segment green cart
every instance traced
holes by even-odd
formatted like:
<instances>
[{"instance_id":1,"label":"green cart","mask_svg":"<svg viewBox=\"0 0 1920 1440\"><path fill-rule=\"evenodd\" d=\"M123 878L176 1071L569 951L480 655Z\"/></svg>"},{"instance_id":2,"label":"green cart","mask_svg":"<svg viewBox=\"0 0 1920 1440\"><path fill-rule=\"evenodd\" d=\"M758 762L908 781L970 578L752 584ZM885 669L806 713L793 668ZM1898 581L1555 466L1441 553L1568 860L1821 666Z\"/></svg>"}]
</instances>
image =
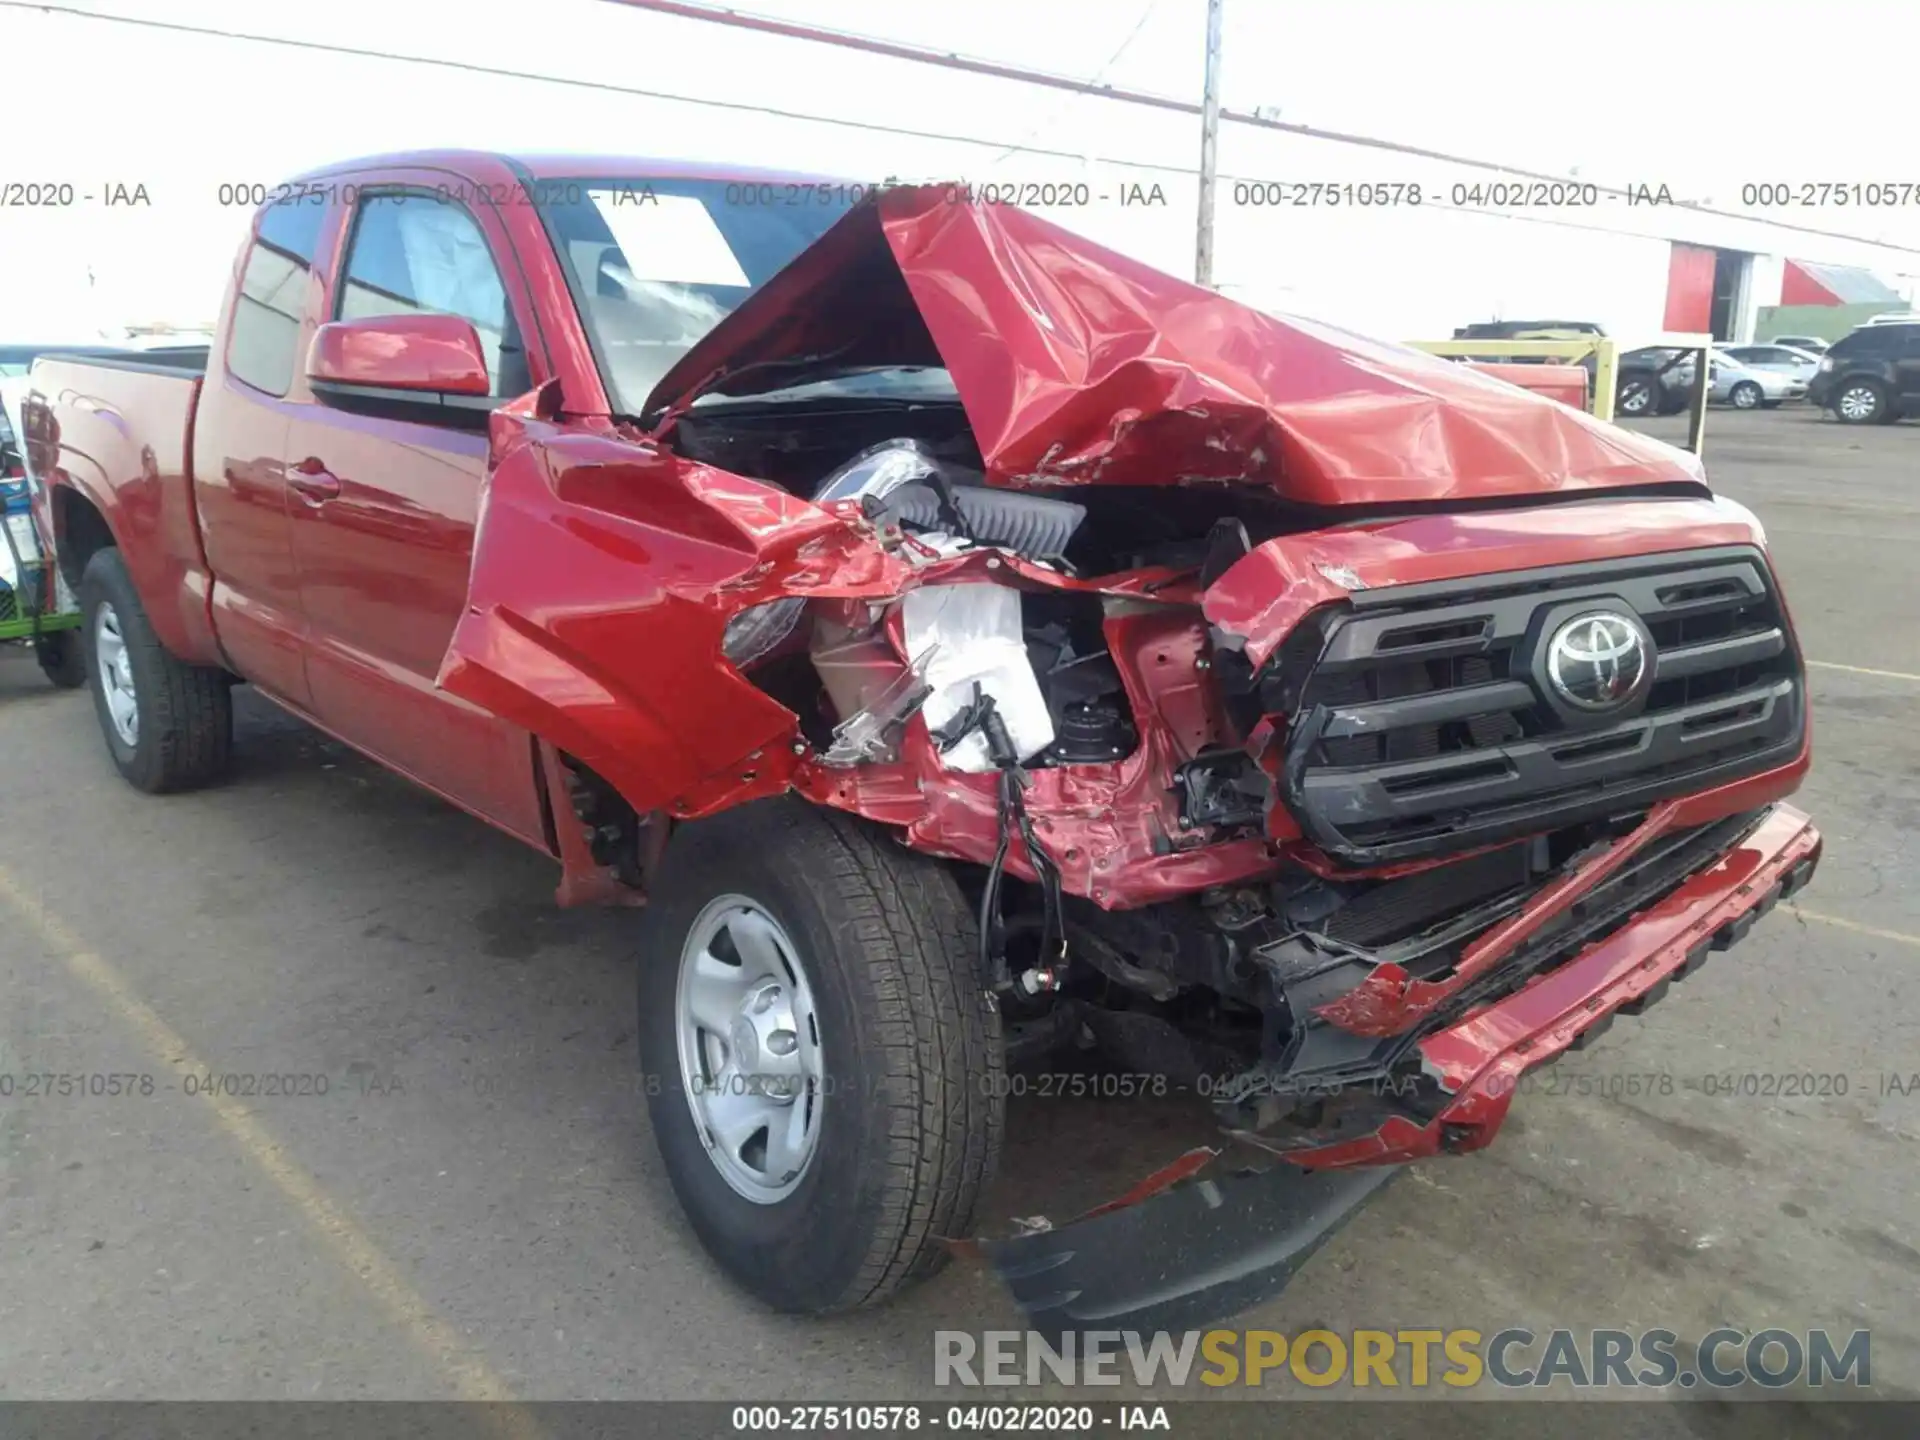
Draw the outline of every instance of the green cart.
<instances>
[{"instance_id":1,"label":"green cart","mask_svg":"<svg viewBox=\"0 0 1920 1440\"><path fill-rule=\"evenodd\" d=\"M54 684L73 689L84 685L86 676L79 609L34 521L30 503L32 483L26 475L24 449L18 440L20 381L0 382L0 645L31 646L43 671Z\"/></svg>"},{"instance_id":2,"label":"green cart","mask_svg":"<svg viewBox=\"0 0 1920 1440\"><path fill-rule=\"evenodd\" d=\"M15 486L0 478L0 503L4 503L5 543L0 546L0 642L31 646L43 671L54 684L73 689L85 684L80 614L71 594L41 546L25 504L25 487L20 485L21 503L16 507L8 493Z\"/></svg>"}]
</instances>

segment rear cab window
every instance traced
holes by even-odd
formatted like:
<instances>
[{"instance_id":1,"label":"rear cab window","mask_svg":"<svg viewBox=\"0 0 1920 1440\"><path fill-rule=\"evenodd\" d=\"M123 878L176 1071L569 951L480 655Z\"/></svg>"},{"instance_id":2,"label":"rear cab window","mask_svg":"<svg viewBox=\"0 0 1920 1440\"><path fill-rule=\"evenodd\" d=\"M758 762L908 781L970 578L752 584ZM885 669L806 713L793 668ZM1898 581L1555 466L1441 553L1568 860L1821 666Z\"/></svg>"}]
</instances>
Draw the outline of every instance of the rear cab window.
<instances>
[{"instance_id":1,"label":"rear cab window","mask_svg":"<svg viewBox=\"0 0 1920 1440\"><path fill-rule=\"evenodd\" d=\"M327 211L317 195L287 199L268 206L261 213L246 258L230 322L226 356L227 373L251 387L278 398L289 391L296 368L301 329L316 246Z\"/></svg>"}]
</instances>

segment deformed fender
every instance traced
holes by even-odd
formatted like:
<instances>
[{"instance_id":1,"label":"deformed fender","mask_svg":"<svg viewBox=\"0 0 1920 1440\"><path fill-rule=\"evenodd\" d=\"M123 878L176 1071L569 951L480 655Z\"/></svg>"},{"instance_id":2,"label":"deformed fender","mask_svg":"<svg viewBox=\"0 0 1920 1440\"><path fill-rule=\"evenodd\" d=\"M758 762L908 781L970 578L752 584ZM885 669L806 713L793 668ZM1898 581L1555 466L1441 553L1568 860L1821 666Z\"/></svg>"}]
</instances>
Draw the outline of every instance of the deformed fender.
<instances>
[{"instance_id":1,"label":"deformed fender","mask_svg":"<svg viewBox=\"0 0 1920 1440\"><path fill-rule=\"evenodd\" d=\"M662 809L682 819L787 788L794 765L797 718L721 659L725 621L739 610L779 594L847 595L901 583L888 569L897 565L846 520L774 488L680 459L616 430L592 431L502 411L492 416L492 460L482 494L467 602L436 680L441 687L526 729L591 766L640 811Z\"/></svg>"}]
</instances>

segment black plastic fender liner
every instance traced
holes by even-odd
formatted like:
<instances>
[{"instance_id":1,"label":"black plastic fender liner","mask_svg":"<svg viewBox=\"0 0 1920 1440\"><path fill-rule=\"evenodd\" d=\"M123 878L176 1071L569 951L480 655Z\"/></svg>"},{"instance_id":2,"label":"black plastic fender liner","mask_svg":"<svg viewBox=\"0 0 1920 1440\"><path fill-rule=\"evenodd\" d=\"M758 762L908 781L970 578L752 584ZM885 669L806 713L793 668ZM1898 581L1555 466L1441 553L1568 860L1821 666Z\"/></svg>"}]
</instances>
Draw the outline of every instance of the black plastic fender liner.
<instances>
[{"instance_id":1,"label":"black plastic fender liner","mask_svg":"<svg viewBox=\"0 0 1920 1440\"><path fill-rule=\"evenodd\" d=\"M1100 1211L1054 1230L979 1243L979 1249L1012 1293L1032 1329L1056 1339L1070 1332L1189 1330L1235 1315L1280 1293L1321 1244L1406 1167L1380 1166L1313 1172L1283 1164L1256 1174L1205 1175L1134 1204Z\"/></svg>"}]
</instances>

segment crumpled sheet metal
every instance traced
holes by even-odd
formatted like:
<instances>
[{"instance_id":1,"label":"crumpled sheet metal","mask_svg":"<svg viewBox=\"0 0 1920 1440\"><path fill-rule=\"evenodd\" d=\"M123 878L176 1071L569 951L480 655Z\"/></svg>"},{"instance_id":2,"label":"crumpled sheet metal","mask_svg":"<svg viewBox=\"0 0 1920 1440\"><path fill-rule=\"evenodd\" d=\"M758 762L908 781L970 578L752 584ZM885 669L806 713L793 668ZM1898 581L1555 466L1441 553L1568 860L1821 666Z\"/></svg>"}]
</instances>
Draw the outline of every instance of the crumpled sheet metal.
<instances>
[{"instance_id":1,"label":"crumpled sheet metal","mask_svg":"<svg viewBox=\"0 0 1920 1440\"><path fill-rule=\"evenodd\" d=\"M953 186L897 187L854 209L709 333L660 382L647 406L676 412L711 387L737 395L792 382L785 364L811 357L843 365L943 365L951 374L993 483L1048 486L1249 483L1313 507L1464 500L1627 486L1705 487L1697 458L1454 363L1301 318L1277 318L1154 269L1017 208L955 202Z\"/></svg>"}]
</instances>

